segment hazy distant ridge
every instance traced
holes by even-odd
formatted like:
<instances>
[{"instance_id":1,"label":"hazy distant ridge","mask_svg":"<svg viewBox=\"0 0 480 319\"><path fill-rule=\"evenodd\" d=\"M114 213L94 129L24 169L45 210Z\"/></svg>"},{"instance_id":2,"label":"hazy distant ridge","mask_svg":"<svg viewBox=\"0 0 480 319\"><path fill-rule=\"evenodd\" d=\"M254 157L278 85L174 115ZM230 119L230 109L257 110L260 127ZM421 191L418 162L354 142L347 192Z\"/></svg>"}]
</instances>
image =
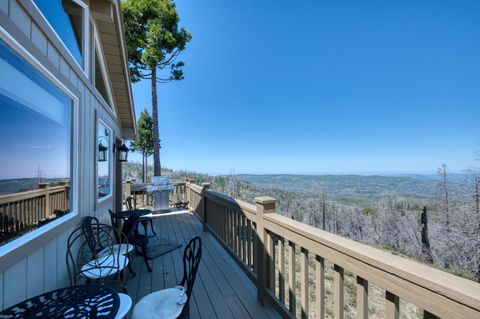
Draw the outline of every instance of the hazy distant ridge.
<instances>
[{"instance_id":1,"label":"hazy distant ridge","mask_svg":"<svg viewBox=\"0 0 480 319\"><path fill-rule=\"evenodd\" d=\"M411 197L421 197L430 198L438 195L438 182L435 175L412 175L412 177L402 176L383 176L375 175L371 176L357 175L306 175L284 174L267 174L263 175L253 174L241 174L237 176L238 180L254 184L258 186L267 188L271 187L278 188L288 191L301 192L318 192L321 190L332 196L349 196L375 198L383 196L387 194L396 194ZM465 185L457 181L463 180L459 173L451 177L450 190L452 196L458 196L465 193Z\"/></svg>"}]
</instances>

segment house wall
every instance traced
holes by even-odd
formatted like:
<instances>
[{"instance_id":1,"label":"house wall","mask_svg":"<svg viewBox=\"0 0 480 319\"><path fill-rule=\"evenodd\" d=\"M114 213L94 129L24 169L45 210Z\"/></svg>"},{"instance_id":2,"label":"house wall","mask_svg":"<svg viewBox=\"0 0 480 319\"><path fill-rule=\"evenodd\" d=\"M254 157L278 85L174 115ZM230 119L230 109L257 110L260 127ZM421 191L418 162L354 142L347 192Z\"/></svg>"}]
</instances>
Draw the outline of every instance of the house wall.
<instances>
[{"instance_id":1,"label":"house wall","mask_svg":"<svg viewBox=\"0 0 480 319\"><path fill-rule=\"evenodd\" d=\"M68 274L66 264L66 256L67 240L70 233L79 224L81 216L94 215L104 222L109 221L108 214L108 209L114 209L115 195L115 189L111 197L98 204L96 198L96 156L95 151L97 146L95 114L114 130L114 136L118 136L121 129L119 121L103 100L87 77L52 32L41 16L34 12L31 0L0 0L0 25L22 46L69 89L78 99L78 130L73 134L78 134L78 167L73 168L78 172L79 180L71 182L78 184L77 193L72 196L78 196L78 216L50 230L45 234L27 245L21 247L15 252L0 258L0 309L4 309L18 302L43 292L62 287L68 285ZM114 176L118 166L113 155ZM94 50L92 45L89 50ZM112 185L116 184L114 179Z\"/></svg>"}]
</instances>

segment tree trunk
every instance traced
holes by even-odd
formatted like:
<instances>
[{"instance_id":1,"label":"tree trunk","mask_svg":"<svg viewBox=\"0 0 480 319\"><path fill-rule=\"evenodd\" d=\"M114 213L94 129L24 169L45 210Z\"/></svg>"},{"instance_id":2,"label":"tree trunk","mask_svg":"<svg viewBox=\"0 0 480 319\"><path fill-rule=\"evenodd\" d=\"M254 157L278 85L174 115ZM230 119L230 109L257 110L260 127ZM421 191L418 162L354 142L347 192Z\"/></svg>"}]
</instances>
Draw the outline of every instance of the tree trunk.
<instances>
[{"instance_id":1,"label":"tree trunk","mask_svg":"<svg viewBox=\"0 0 480 319\"><path fill-rule=\"evenodd\" d=\"M325 232L326 228L326 203L325 192L323 192L322 197L322 228Z\"/></svg>"},{"instance_id":2,"label":"tree trunk","mask_svg":"<svg viewBox=\"0 0 480 319\"><path fill-rule=\"evenodd\" d=\"M148 157L146 154L145 159L145 183L148 183Z\"/></svg>"},{"instance_id":3,"label":"tree trunk","mask_svg":"<svg viewBox=\"0 0 480 319\"><path fill-rule=\"evenodd\" d=\"M421 234L422 252L426 261L433 263L433 258L432 258L430 246L428 234L428 226L427 207L425 206L424 205L423 210L421 216Z\"/></svg>"},{"instance_id":4,"label":"tree trunk","mask_svg":"<svg viewBox=\"0 0 480 319\"><path fill-rule=\"evenodd\" d=\"M142 152L142 183L146 183L146 170L145 157L145 153Z\"/></svg>"},{"instance_id":5,"label":"tree trunk","mask_svg":"<svg viewBox=\"0 0 480 319\"><path fill-rule=\"evenodd\" d=\"M159 124L158 119L158 113L157 90L157 83L156 81L157 77L156 73L157 71L155 66L152 70L152 115L154 132L153 147L154 153L153 151L154 159L154 176L161 176L160 152Z\"/></svg>"}]
</instances>

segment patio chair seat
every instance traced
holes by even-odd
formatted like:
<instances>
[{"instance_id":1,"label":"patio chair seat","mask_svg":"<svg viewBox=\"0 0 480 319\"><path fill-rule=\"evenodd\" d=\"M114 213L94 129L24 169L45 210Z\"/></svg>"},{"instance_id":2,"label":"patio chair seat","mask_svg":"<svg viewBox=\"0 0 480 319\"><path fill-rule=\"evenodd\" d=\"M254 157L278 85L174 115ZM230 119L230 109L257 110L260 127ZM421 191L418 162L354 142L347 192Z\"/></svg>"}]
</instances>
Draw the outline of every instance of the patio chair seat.
<instances>
[{"instance_id":1,"label":"patio chair seat","mask_svg":"<svg viewBox=\"0 0 480 319\"><path fill-rule=\"evenodd\" d=\"M182 298L179 300L181 289L178 287L161 290L153 293L152 293L144 297L135 305L132 317L134 319L141 319L145 318L158 319L167 319L179 317L187 300L187 295L184 293Z\"/></svg>"},{"instance_id":2,"label":"patio chair seat","mask_svg":"<svg viewBox=\"0 0 480 319\"><path fill-rule=\"evenodd\" d=\"M128 265L129 261L128 257L122 255L118 256L112 255L107 255L95 259L87 263L81 267L81 275L89 279L97 279L104 278L108 276L113 275L122 270Z\"/></svg>"},{"instance_id":3,"label":"patio chair seat","mask_svg":"<svg viewBox=\"0 0 480 319\"><path fill-rule=\"evenodd\" d=\"M132 300L130 296L126 294L122 293L118 293L118 294L120 301L120 305L117 314L115 315L115 319L120 319L126 317L126 316L132 305Z\"/></svg>"},{"instance_id":4,"label":"patio chair seat","mask_svg":"<svg viewBox=\"0 0 480 319\"><path fill-rule=\"evenodd\" d=\"M126 255L133 251L134 250L134 246L130 244L126 244L122 243L123 244L115 244L110 248L106 248L99 252L97 256L103 256L108 255L113 253L115 255L117 254Z\"/></svg>"}]
</instances>

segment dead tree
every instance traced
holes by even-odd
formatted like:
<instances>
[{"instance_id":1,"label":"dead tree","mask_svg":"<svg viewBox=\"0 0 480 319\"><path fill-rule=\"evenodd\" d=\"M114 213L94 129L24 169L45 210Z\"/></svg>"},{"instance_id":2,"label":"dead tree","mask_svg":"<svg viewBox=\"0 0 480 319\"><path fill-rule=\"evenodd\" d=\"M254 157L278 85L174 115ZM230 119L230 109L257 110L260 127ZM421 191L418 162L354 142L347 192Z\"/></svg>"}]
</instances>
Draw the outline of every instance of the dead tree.
<instances>
[{"instance_id":1,"label":"dead tree","mask_svg":"<svg viewBox=\"0 0 480 319\"><path fill-rule=\"evenodd\" d=\"M430 263L433 263L428 233L428 221L427 208L425 205L421 214L421 237L422 251L424 260Z\"/></svg>"}]
</instances>

